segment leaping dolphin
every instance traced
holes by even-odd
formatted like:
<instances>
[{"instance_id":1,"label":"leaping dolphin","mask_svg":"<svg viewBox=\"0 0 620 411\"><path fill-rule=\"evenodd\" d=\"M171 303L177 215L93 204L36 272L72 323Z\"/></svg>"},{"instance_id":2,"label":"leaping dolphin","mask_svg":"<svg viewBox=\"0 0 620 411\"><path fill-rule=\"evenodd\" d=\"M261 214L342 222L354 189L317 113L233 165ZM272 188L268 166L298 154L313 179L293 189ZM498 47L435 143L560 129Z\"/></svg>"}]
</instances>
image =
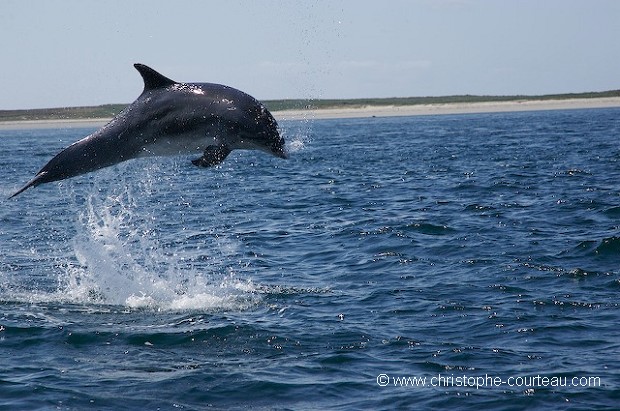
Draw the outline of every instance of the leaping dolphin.
<instances>
[{"instance_id":1,"label":"leaping dolphin","mask_svg":"<svg viewBox=\"0 0 620 411\"><path fill-rule=\"evenodd\" d=\"M256 99L241 91L224 85L205 83L180 83L167 78L144 64L133 64L144 80L144 89L141 95L102 128L67 147L48 162L31 181L9 198L14 197L31 187L80 175L138 157L175 155L202 152L203 156L191 161L195 166L208 167L221 163L233 149L258 149L281 158L286 158L284 140L279 133L277 123L269 111Z\"/></svg>"}]
</instances>

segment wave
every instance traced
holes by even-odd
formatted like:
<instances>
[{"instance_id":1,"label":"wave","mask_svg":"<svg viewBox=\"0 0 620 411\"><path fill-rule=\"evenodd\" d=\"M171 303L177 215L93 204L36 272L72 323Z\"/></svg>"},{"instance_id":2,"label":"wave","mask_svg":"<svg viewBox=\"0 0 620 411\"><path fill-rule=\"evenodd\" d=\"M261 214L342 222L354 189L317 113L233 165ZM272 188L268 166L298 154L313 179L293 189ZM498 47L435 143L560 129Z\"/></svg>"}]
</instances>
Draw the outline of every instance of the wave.
<instances>
[{"instance_id":1,"label":"wave","mask_svg":"<svg viewBox=\"0 0 620 411\"><path fill-rule=\"evenodd\" d=\"M588 256L603 258L608 257L616 257L620 255L620 237L611 236L600 240L589 240L580 242L576 248L579 253Z\"/></svg>"},{"instance_id":2,"label":"wave","mask_svg":"<svg viewBox=\"0 0 620 411\"><path fill-rule=\"evenodd\" d=\"M442 225L425 222L417 222L406 225L410 229L414 232L434 236L438 236L450 234L456 232L456 230L446 225Z\"/></svg>"}]
</instances>

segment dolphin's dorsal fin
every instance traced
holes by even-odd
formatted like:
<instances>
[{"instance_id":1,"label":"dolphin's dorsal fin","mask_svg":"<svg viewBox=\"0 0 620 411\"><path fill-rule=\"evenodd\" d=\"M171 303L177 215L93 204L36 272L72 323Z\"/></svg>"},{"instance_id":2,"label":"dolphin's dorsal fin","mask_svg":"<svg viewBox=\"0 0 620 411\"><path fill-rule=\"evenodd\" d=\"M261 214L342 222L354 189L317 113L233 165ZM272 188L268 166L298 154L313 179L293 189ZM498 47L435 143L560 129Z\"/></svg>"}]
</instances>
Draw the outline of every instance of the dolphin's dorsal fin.
<instances>
[{"instance_id":1,"label":"dolphin's dorsal fin","mask_svg":"<svg viewBox=\"0 0 620 411\"><path fill-rule=\"evenodd\" d=\"M171 85L176 84L176 82L162 75L148 66L138 63L133 66L138 70L144 81L144 91L167 87Z\"/></svg>"}]
</instances>

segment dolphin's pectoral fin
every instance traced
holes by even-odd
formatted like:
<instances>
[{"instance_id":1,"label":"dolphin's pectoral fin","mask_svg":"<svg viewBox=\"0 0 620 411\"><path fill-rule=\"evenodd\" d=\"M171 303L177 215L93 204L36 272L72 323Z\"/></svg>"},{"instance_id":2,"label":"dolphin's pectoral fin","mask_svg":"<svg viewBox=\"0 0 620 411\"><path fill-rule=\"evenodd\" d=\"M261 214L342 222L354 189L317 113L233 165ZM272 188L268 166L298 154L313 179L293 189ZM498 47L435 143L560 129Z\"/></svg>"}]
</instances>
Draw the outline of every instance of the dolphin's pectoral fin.
<instances>
[{"instance_id":1,"label":"dolphin's pectoral fin","mask_svg":"<svg viewBox=\"0 0 620 411\"><path fill-rule=\"evenodd\" d=\"M202 167L210 167L221 163L231 152L230 148L227 145L223 144L218 146L208 146L205 150L203 156L199 158L191 161L194 165Z\"/></svg>"}]
</instances>

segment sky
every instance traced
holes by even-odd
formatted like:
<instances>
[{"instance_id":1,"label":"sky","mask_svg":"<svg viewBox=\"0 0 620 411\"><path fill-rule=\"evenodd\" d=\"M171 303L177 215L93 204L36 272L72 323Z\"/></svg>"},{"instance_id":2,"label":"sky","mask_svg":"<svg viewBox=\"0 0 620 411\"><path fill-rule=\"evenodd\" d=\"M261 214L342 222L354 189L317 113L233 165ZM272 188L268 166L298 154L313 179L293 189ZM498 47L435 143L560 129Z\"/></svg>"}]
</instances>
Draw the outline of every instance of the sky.
<instances>
[{"instance_id":1,"label":"sky","mask_svg":"<svg viewBox=\"0 0 620 411\"><path fill-rule=\"evenodd\" d=\"M620 0L287 0L203 1L119 0L2 0L0 7L0 110L126 103L134 101L144 86L132 63L141 62L178 81L219 83L236 87L260 99L292 99L434 96L469 94L496 95L564 93L620 89Z\"/></svg>"}]
</instances>

